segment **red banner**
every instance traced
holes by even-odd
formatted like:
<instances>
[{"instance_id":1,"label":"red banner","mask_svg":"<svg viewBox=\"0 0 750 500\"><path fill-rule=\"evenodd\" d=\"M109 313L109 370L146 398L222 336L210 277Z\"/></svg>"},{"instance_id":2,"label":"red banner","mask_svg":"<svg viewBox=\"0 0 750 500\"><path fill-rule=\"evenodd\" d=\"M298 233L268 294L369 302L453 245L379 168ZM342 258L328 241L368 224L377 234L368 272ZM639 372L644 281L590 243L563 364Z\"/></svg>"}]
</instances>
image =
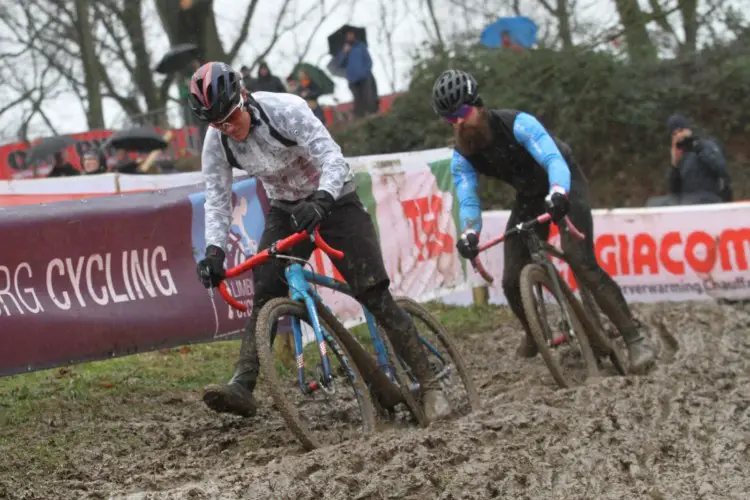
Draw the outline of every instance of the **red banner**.
<instances>
[{"instance_id":1,"label":"red banner","mask_svg":"<svg viewBox=\"0 0 750 500\"><path fill-rule=\"evenodd\" d=\"M39 141L34 141L29 145L22 143L14 143L0 146L0 180L7 180L34 177L33 169L25 161L27 150ZM80 158L87 150L100 147L114 132L110 130L95 130L70 135L80 142L67 149L67 159L74 167L81 169ZM184 129L176 129L172 130L173 136L169 148L165 149L164 157L171 159L195 155L198 150L197 145L197 131L195 127ZM44 176L50 169L51 165L39 163L38 175ZM161 135L165 132L160 129L156 129Z\"/></svg>"},{"instance_id":2,"label":"red banner","mask_svg":"<svg viewBox=\"0 0 750 500\"><path fill-rule=\"evenodd\" d=\"M203 254L203 185L161 191L91 199L86 202L59 202L54 210L38 205L20 206L4 210L0 225L3 241L12 243L0 247L0 376L66 364L233 336L243 330L247 316L230 309L217 294L211 299L195 275L196 262ZM254 253L264 224L267 205L264 191L254 179L235 182L233 224L227 250L228 262L235 263ZM230 288L239 300L252 306L253 289L251 272L229 281Z\"/></svg>"}]
</instances>

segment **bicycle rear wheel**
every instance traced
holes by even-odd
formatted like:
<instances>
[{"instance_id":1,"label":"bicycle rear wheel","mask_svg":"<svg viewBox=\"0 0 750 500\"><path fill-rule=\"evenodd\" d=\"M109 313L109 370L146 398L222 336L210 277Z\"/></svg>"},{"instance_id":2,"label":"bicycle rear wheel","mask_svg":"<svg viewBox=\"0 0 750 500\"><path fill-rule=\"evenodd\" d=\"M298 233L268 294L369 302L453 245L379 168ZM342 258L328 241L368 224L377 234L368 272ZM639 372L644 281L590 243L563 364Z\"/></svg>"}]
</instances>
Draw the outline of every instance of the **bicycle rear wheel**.
<instances>
[{"instance_id":1,"label":"bicycle rear wheel","mask_svg":"<svg viewBox=\"0 0 750 500\"><path fill-rule=\"evenodd\" d=\"M600 310L596 302L592 291L584 285L579 282L579 287L581 298L580 304L574 302L574 307L579 307L582 305L579 315L596 350L601 352L609 358L612 364L618 373L622 375L627 375L628 370L626 358L621 347L618 343L617 339L611 337L605 329L600 314Z\"/></svg>"},{"instance_id":2,"label":"bicycle rear wheel","mask_svg":"<svg viewBox=\"0 0 750 500\"><path fill-rule=\"evenodd\" d=\"M412 317L420 333L420 340L425 350L436 377L440 380L441 385L451 404L452 410L459 415L466 415L481 408L480 399L472 375L459 351L445 329L431 313L421 305L409 297L396 297L395 302Z\"/></svg>"},{"instance_id":3,"label":"bicycle rear wheel","mask_svg":"<svg viewBox=\"0 0 750 500\"><path fill-rule=\"evenodd\" d=\"M557 280L563 292L561 297L555 294L552 279L544 268L537 264L528 264L523 268L520 279L521 298L530 331L539 351L558 385L564 388L570 388L584 383L588 379L598 376L597 363L585 330L565 291L567 284L558 276ZM557 324L552 324L547 312L548 306L542 291L547 291L550 297L566 310L572 324L566 326L563 314ZM552 351L561 352L561 362L566 354L580 355L585 366L583 373L576 367L566 371L561 363ZM573 347L572 353L566 347Z\"/></svg>"},{"instance_id":4,"label":"bicycle rear wheel","mask_svg":"<svg viewBox=\"0 0 750 500\"><path fill-rule=\"evenodd\" d=\"M357 421L360 428L354 429L348 425L343 429L332 428L327 422L322 425L311 420L302 418L298 410L300 396L307 398L300 389L296 379L293 385L283 384L277 372L276 361L271 348L271 335L276 325L282 317L293 317L310 324L308 311L302 303L286 298L277 298L268 302L259 313L255 334L261 371L266 382L266 388L288 426L308 451L318 448L325 443L312 431L315 426L322 427L330 434L338 435L340 439L328 440L325 444L330 444L363 434L369 434L375 429L376 415L372 400L364 380L355 364L350 361L351 357L336 333L337 325L330 325L329 320L319 319L326 338L326 344L337 360L340 368L332 370L334 381L343 375L345 384L341 384L330 394L321 389L337 417L338 421ZM352 389L351 393L341 394L344 385L349 385Z\"/></svg>"},{"instance_id":5,"label":"bicycle rear wheel","mask_svg":"<svg viewBox=\"0 0 750 500\"><path fill-rule=\"evenodd\" d=\"M383 343L393 375L393 382L378 368L375 360L370 358L362 361L370 361L372 365L373 375L379 375L378 377L372 376L367 381L380 416L386 420L394 420L396 406L403 403L420 426L427 427L429 424L424 413L423 408L411 386L411 379L400 362L389 336L378 326L378 333ZM336 320L332 312L321 303L317 301L317 309L321 318L325 319L330 324L335 324L337 328L341 327L337 332L338 337L353 343L350 350L360 348L362 356L371 357L348 330ZM395 392L400 398L389 398L394 404L382 403L381 395L391 388L390 393ZM391 385L388 389L382 385Z\"/></svg>"}]
</instances>

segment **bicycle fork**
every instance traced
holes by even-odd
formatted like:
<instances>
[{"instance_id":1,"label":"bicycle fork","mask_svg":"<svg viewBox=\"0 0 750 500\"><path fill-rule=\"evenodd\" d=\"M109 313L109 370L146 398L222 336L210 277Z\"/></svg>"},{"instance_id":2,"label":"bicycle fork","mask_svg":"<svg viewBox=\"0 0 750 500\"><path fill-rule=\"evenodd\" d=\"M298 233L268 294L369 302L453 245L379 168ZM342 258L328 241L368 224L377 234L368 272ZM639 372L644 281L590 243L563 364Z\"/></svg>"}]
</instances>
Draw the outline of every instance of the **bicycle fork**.
<instances>
[{"instance_id":1,"label":"bicycle fork","mask_svg":"<svg viewBox=\"0 0 750 500\"><path fill-rule=\"evenodd\" d=\"M325 332L320 323L314 300L310 294L310 286L304 278L301 265L296 263L287 267L285 272L291 293L291 299L298 301L303 301L308 312L309 320L314 332L315 340L319 353L321 362L317 379L308 383L305 376L304 343L300 319L292 317L292 329L294 337L295 355L300 389L303 393L308 395L320 389L327 393L332 394L335 390L330 359L327 352L327 343L336 351L336 345L332 338Z\"/></svg>"}]
</instances>

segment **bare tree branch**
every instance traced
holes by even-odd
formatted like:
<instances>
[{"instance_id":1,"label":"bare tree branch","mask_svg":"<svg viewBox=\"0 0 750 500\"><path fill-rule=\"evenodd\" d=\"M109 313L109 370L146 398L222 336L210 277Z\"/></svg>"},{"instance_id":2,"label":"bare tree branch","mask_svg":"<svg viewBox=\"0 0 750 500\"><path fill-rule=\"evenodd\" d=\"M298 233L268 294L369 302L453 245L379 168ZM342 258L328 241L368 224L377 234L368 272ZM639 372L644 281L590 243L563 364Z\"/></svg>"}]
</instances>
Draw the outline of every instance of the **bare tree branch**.
<instances>
[{"instance_id":1,"label":"bare tree branch","mask_svg":"<svg viewBox=\"0 0 750 500\"><path fill-rule=\"evenodd\" d=\"M237 55L240 49L247 39L250 24L256 9L259 0L251 0L250 4L247 9L241 27L239 35L228 52L228 60L233 61Z\"/></svg>"}]
</instances>

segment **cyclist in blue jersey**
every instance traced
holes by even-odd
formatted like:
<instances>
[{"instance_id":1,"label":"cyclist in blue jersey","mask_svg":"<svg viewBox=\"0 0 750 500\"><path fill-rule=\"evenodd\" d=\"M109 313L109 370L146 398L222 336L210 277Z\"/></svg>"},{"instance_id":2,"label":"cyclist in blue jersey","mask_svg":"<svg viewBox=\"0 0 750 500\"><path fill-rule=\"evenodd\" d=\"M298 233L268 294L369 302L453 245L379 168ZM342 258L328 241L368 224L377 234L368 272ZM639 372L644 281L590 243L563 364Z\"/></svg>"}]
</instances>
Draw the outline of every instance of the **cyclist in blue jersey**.
<instances>
[{"instance_id":1,"label":"cyclist in blue jersey","mask_svg":"<svg viewBox=\"0 0 750 500\"><path fill-rule=\"evenodd\" d=\"M460 255L468 260L476 257L482 222L480 203L477 191L479 173L502 180L516 189L516 198L507 224L508 228L548 211L556 223L566 216L586 235L585 241L578 240L566 233L562 233L562 247L580 279L595 293L598 304L619 330L628 347L631 373L645 373L655 365L656 355L653 343L642 335L617 283L599 266L594 252L593 223L588 196L588 184L580 168L574 160L569 146L550 134L534 116L517 110L485 108L474 78L466 72L448 69L439 76L433 87L432 101L435 112L453 125L456 139L456 146L451 163L451 170L459 201L461 233L457 246ZM518 356L529 358L536 356L537 349L529 330L522 305L520 291L520 271L530 260L530 253L521 238L511 237L505 242L502 286L510 306L522 324L526 333L517 351ZM539 227L540 238L548 239L549 225Z\"/></svg>"}]
</instances>

